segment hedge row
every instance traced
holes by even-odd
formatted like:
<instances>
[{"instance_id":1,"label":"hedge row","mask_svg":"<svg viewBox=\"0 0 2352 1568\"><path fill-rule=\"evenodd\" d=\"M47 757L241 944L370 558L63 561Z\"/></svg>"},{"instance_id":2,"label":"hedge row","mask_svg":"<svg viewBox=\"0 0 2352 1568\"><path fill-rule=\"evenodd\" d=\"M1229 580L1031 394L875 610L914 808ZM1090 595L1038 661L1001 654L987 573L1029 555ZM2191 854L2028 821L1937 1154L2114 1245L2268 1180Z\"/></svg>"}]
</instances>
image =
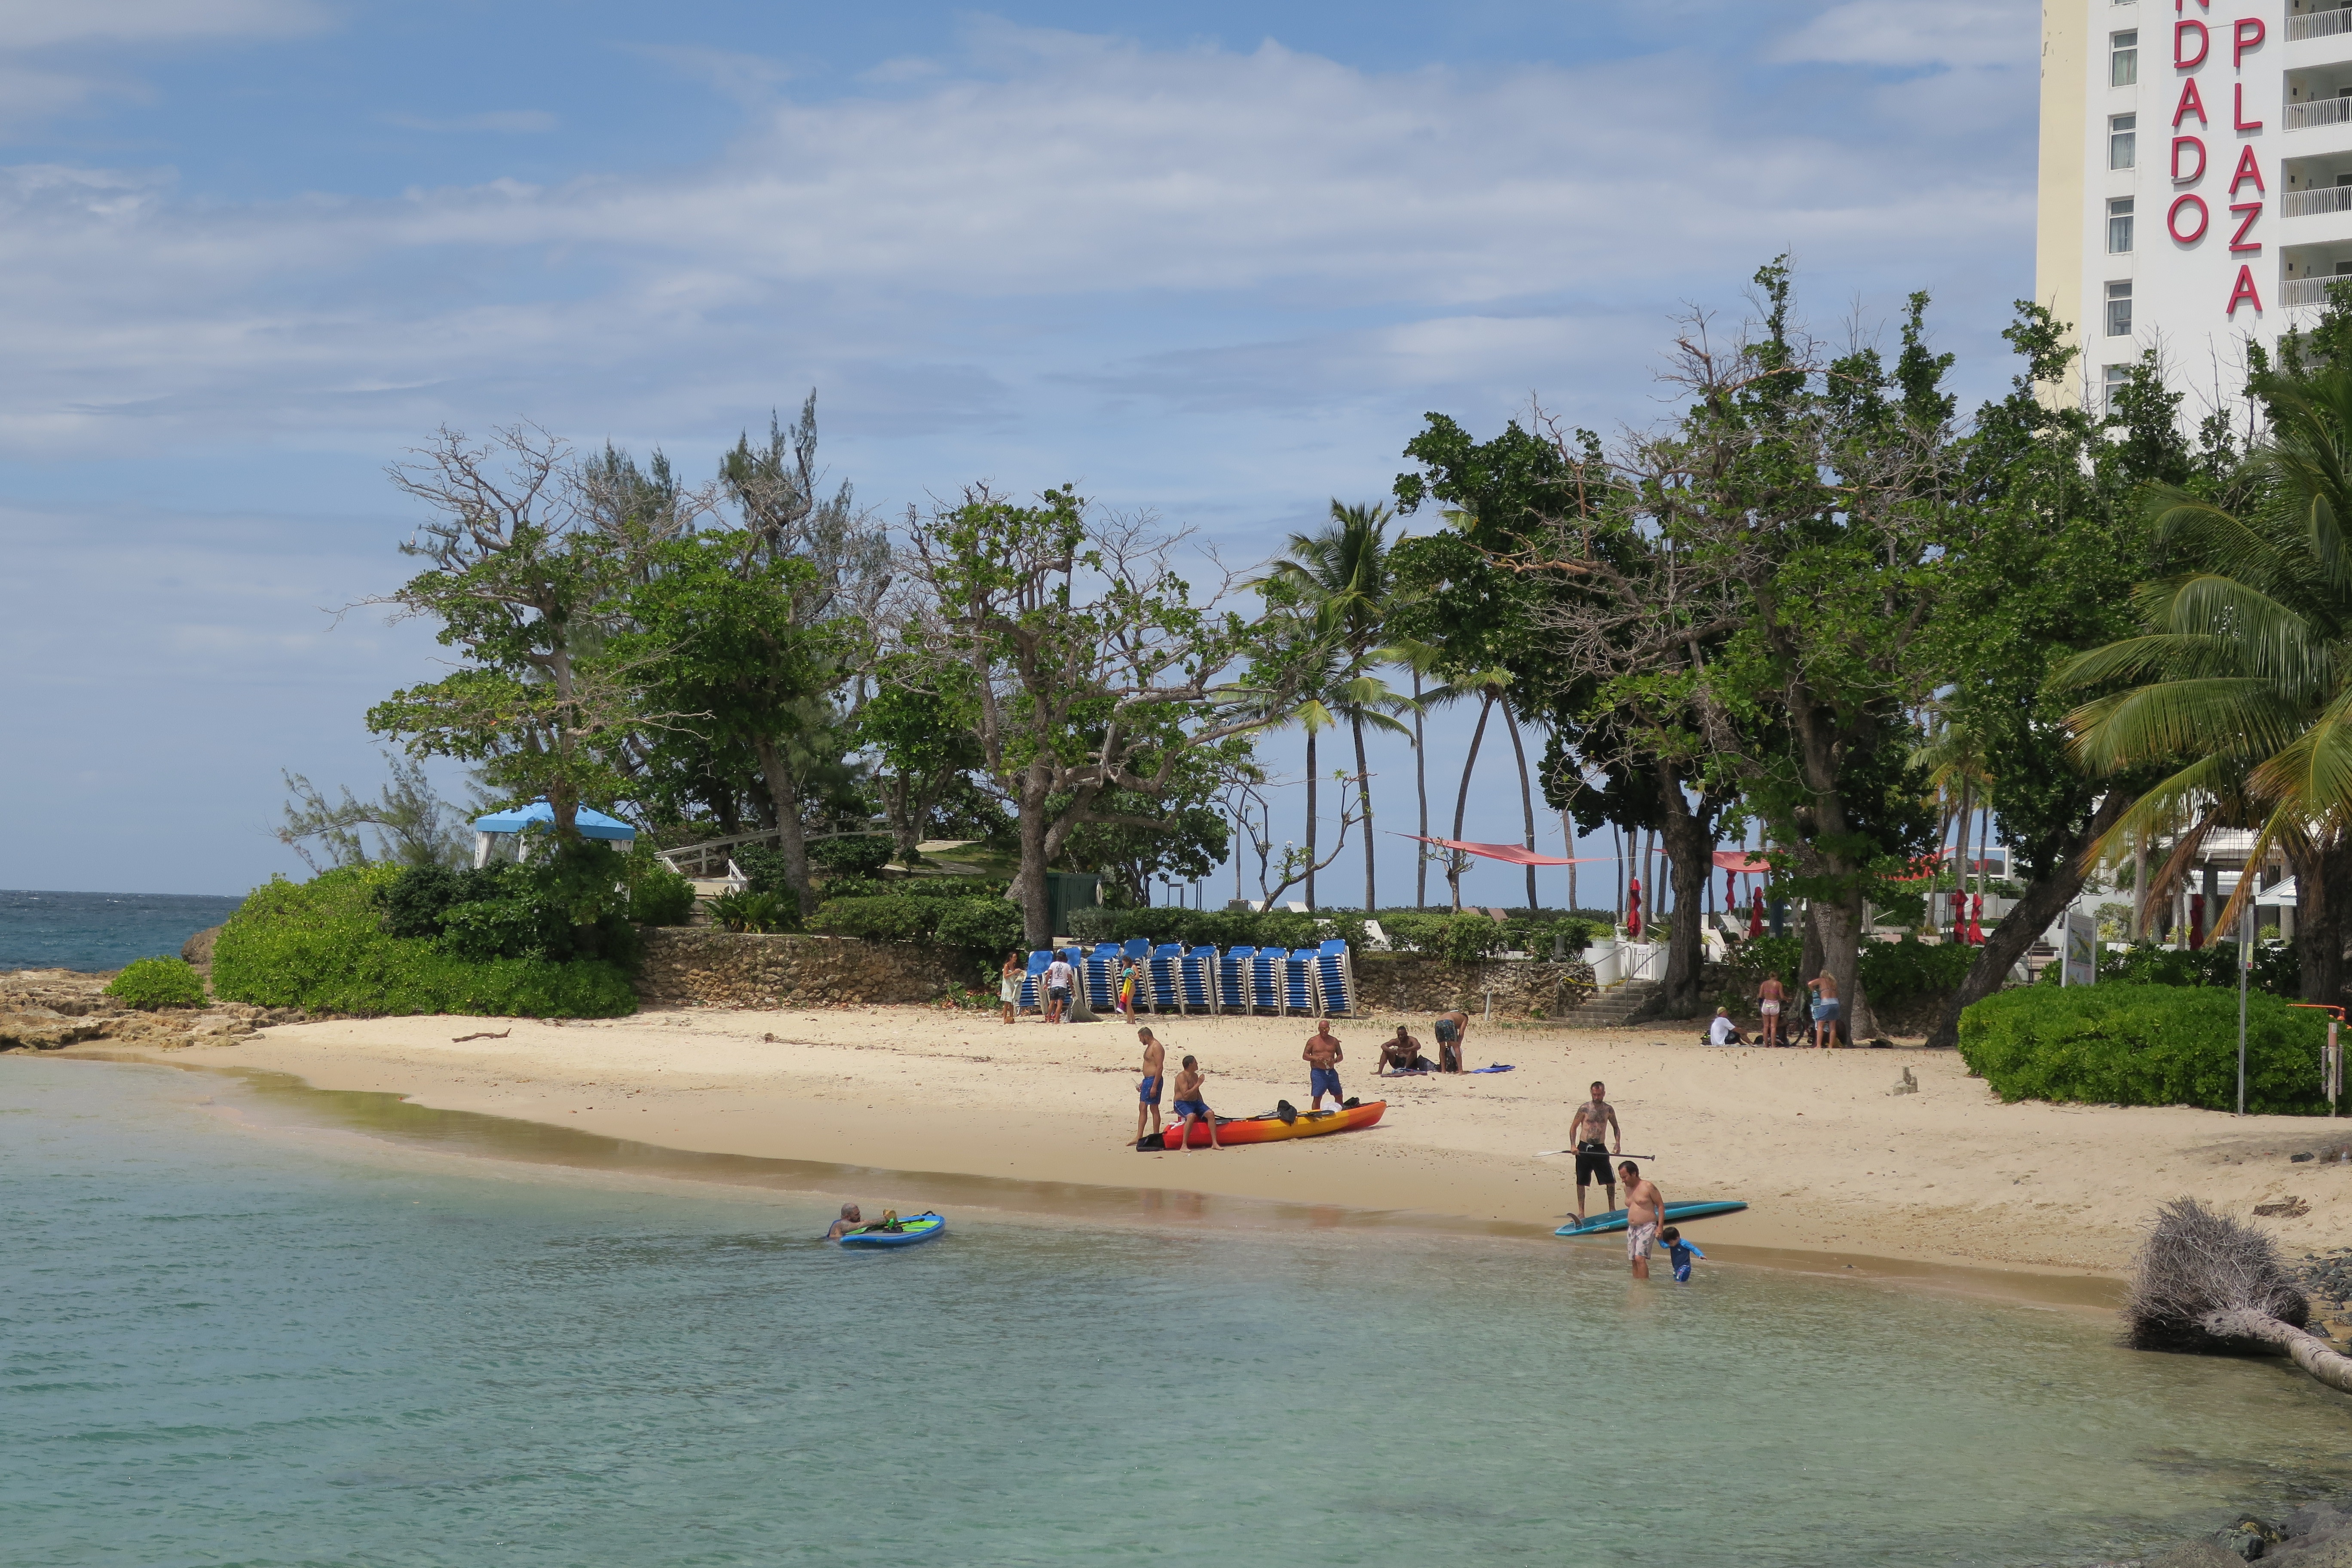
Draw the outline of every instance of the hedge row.
<instances>
[{"instance_id":1,"label":"hedge row","mask_svg":"<svg viewBox=\"0 0 2352 1568\"><path fill-rule=\"evenodd\" d=\"M1084 909L1070 915L1071 936L1084 942L1141 940L1190 946L1307 948L1332 939L1344 940L1358 955L1367 950L1367 917L1345 910L1307 914L1294 911L1197 910L1170 907L1133 909ZM1571 956L1578 956L1592 939L1608 931L1605 923L1581 915L1516 917L1500 923L1486 914L1383 910L1374 915L1393 951L1423 953L1470 963L1504 951L1523 951L1548 957L1557 933Z\"/></svg>"},{"instance_id":2,"label":"hedge row","mask_svg":"<svg viewBox=\"0 0 2352 1568\"><path fill-rule=\"evenodd\" d=\"M453 1013L526 1016L616 1016L635 1012L637 999L623 968L603 959L500 958L477 962L452 953L437 936L394 936L384 931L381 899L404 874L400 867L371 865L337 868L299 885L278 879L254 891L225 925L213 952L213 990L221 998L260 1005L367 1016Z\"/></svg>"},{"instance_id":3,"label":"hedge row","mask_svg":"<svg viewBox=\"0 0 2352 1568\"><path fill-rule=\"evenodd\" d=\"M2224 1110L2236 1108L2238 999L2233 992L2216 988L2105 983L2058 991L2018 987L1971 1005L1959 1022L1958 1047L1963 1060L2006 1101L2032 1100L2132 1105L2181 1105ZM2319 1114L2326 1110L2320 1092L2320 1049L2326 1036L2323 1017L2257 992L2247 998L2248 1110L2266 1114Z\"/></svg>"},{"instance_id":4,"label":"hedge row","mask_svg":"<svg viewBox=\"0 0 2352 1568\"><path fill-rule=\"evenodd\" d=\"M887 942L929 941L992 954L1000 954L1023 945L1024 921L1019 907L1001 898L937 897L892 894L830 899L819 906L806 923L809 930L827 934Z\"/></svg>"}]
</instances>

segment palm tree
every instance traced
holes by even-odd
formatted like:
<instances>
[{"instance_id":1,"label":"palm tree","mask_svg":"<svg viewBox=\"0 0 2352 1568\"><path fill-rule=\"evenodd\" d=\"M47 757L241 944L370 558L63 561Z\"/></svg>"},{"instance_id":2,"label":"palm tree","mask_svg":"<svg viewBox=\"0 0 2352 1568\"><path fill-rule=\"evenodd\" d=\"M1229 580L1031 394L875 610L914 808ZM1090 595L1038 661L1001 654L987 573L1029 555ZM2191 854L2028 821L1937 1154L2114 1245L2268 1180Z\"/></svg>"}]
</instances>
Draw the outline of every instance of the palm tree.
<instances>
[{"instance_id":1,"label":"palm tree","mask_svg":"<svg viewBox=\"0 0 2352 1568\"><path fill-rule=\"evenodd\" d=\"M2086 703L2071 716L2079 757L2098 772L2160 763L2175 770L2139 799L2098 849L2146 839L2183 819L2194 823L2183 841L2231 818L2258 828L2250 868L2278 847L2295 867L2302 908L2305 998L2335 1002L2341 963L2344 907L2352 887L2352 547L2342 521L2352 516L2352 368L2334 367L2294 382L2273 376L2257 389L2272 406L2273 428L2241 472L2251 502L2234 511L2174 489L2154 492L2158 542L2178 574L2139 590L2142 634L2077 657L2061 674L2062 682L2084 688L2137 683ZM2254 889L2249 875L2214 924L2223 930Z\"/></svg>"},{"instance_id":2,"label":"palm tree","mask_svg":"<svg viewBox=\"0 0 2352 1568\"><path fill-rule=\"evenodd\" d=\"M1278 585L1329 647L1333 657L1325 679L1297 711L1307 731L1307 859L1313 863L1317 820L1316 733L1321 724L1344 721L1350 730L1356 762L1355 781L1364 828L1364 907L1368 914L1378 907L1370 776L1364 737L1367 727L1401 734L1408 731L1392 715L1412 710L1412 700L1395 692L1372 671L1397 659L1383 645L1384 618L1396 587L1389 565L1391 510L1384 505L1345 505L1334 498L1329 506L1330 523L1314 534L1291 534L1286 553L1273 563L1264 582ZM1312 873L1306 883L1307 903L1316 906Z\"/></svg>"},{"instance_id":3,"label":"palm tree","mask_svg":"<svg viewBox=\"0 0 2352 1568\"><path fill-rule=\"evenodd\" d=\"M1969 871L1969 839L1976 811L1991 811L1993 781L1986 764L1981 739L1973 730L1947 717L1936 737L1913 751L1913 763L1927 772L1928 782L1948 804L1945 823L1947 832L1957 823L1953 918L1956 929L1965 924L1960 910L1966 898Z\"/></svg>"}]
</instances>

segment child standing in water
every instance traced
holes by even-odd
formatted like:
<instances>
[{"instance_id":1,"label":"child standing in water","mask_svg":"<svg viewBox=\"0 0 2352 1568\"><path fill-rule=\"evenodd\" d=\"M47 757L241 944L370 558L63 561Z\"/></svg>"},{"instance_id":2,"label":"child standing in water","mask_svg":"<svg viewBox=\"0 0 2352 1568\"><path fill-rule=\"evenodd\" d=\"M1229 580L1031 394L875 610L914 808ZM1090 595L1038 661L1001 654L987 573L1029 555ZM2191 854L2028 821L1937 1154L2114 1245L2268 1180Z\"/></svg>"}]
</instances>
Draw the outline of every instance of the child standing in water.
<instances>
[{"instance_id":1,"label":"child standing in water","mask_svg":"<svg viewBox=\"0 0 2352 1568\"><path fill-rule=\"evenodd\" d=\"M1697 1247L1683 1238L1677 1226L1668 1226L1660 1233L1660 1240L1666 1245L1674 1279L1679 1283L1686 1283L1690 1280L1692 1258L1703 1259L1705 1255Z\"/></svg>"}]
</instances>

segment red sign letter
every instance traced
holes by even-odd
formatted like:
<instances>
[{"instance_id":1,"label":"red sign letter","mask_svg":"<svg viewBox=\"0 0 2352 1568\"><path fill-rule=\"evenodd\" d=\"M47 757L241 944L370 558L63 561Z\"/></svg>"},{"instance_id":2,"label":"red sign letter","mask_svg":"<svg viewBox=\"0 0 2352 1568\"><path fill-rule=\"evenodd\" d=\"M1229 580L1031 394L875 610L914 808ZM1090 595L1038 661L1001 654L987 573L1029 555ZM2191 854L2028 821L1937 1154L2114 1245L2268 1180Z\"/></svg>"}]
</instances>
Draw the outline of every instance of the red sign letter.
<instances>
[{"instance_id":1,"label":"red sign letter","mask_svg":"<svg viewBox=\"0 0 2352 1568\"><path fill-rule=\"evenodd\" d=\"M2205 62L2210 49L2210 32L2202 22L2192 19L2175 23L2175 66L2180 69L2193 69ZM2198 38L2197 54L2193 59L2186 57L2187 38L2192 29Z\"/></svg>"},{"instance_id":2,"label":"red sign letter","mask_svg":"<svg viewBox=\"0 0 2352 1568\"><path fill-rule=\"evenodd\" d=\"M2263 203L2257 202L2251 204L2232 205L2230 209L2231 214L2247 214L2232 236L2229 249L2232 253L2259 253L2263 247L2259 242L2245 243L2245 237L2263 210Z\"/></svg>"},{"instance_id":3,"label":"red sign letter","mask_svg":"<svg viewBox=\"0 0 2352 1568\"><path fill-rule=\"evenodd\" d=\"M2242 264L2225 311L2225 317L2233 318L2235 310L2242 302L2251 303L2258 314L2263 310L2249 266Z\"/></svg>"},{"instance_id":4,"label":"red sign letter","mask_svg":"<svg viewBox=\"0 0 2352 1568\"><path fill-rule=\"evenodd\" d=\"M2234 86L2233 129L2240 132L2263 130L2263 126L2260 121L2247 121L2243 119L2242 87L2241 83Z\"/></svg>"},{"instance_id":5,"label":"red sign letter","mask_svg":"<svg viewBox=\"0 0 2352 1568\"><path fill-rule=\"evenodd\" d=\"M2233 197L2237 195L2241 184L2251 180L2258 192L2267 192L2257 163L2253 148L2250 145L2243 148L2227 193Z\"/></svg>"},{"instance_id":6,"label":"red sign letter","mask_svg":"<svg viewBox=\"0 0 2352 1568\"><path fill-rule=\"evenodd\" d=\"M2244 53L2261 45L2265 36L2264 25L2260 19L2248 17L2237 20L2233 26L2233 68L2239 65Z\"/></svg>"},{"instance_id":7,"label":"red sign letter","mask_svg":"<svg viewBox=\"0 0 2352 1568\"><path fill-rule=\"evenodd\" d=\"M2167 215L2168 230L2176 241L2183 245L2194 244L2201 238L2207 230L2210 216L2207 206L2200 197L2192 194L2184 194L2175 198ZM2186 235L2180 234L2178 226L2179 214L2186 207L2193 206L2198 215L2195 230Z\"/></svg>"},{"instance_id":8,"label":"red sign letter","mask_svg":"<svg viewBox=\"0 0 2352 1568\"><path fill-rule=\"evenodd\" d=\"M2171 124L2178 131L2185 117L2193 113L2201 124L2207 123L2207 117L2195 79L2191 77L2184 79L2182 91Z\"/></svg>"},{"instance_id":9,"label":"red sign letter","mask_svg":"<svg viewBox=\"0 0 2352 1568\"><path fill-rule=\"evenodd\" d=\"M2173 138L2172 145L2171 179L2178 184L2192 184L2200 179L2206 170L2206 153L2204 145L2200 139L2189 136ZM2193 172L2185 174L2180 171L2183 147L2194 148L2198 162Z\"/></svg>"}]
</instances>

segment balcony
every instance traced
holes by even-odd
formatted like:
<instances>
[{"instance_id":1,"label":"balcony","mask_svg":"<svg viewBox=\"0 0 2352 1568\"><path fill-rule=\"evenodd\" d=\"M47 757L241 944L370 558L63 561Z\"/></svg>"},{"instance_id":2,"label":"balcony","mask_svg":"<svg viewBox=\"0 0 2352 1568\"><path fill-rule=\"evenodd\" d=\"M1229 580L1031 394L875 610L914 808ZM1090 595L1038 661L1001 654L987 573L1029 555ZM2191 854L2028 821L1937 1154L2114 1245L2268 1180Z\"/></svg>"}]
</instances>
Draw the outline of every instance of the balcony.
<instances>
[{"instance_id":1,"label":"balcony","mask_svg":"<svg viewBox=\"0 0 2352 1568\"><path fill-rule=\"evenodd\" d=\"M2312 100L2286 104L2284 111L2284 130L2291 131L2352 122L2352 98L2329 97Z\"/></svg>"},{"instance_id":2,"label":"balcony","mask_svg":"<svg viewBox=\"0 0 2352 1568\"><path fill-rule=\"evenodd\" d=\"M2286 20L2286 37L2289 42L2328 37L2352 31L2352 6L2289 16Z\"/></svg>"},{"instance_id":3,"label":"balcony","mask_svg":"<svg viewBox=\"0 0 2352 1568\"><path fill-rule=\"evenodd\" d=\"M2281 285L2280 303L2283 308L2314 307L2326 304L2328 287L2339 280L2332 277L2286 279Z\"/></svg>"},{"instance_id":4,"label":"balcony","mask_svg":"<svg viewBox=\"0 0 2352 1568\"><path fill-rule=\"evenodd\" d=\"M2283 217L2315 216L2352 210L2352 184L2286 191L2281 195L2280 213Z\"/></svg>"}]
</instances>

